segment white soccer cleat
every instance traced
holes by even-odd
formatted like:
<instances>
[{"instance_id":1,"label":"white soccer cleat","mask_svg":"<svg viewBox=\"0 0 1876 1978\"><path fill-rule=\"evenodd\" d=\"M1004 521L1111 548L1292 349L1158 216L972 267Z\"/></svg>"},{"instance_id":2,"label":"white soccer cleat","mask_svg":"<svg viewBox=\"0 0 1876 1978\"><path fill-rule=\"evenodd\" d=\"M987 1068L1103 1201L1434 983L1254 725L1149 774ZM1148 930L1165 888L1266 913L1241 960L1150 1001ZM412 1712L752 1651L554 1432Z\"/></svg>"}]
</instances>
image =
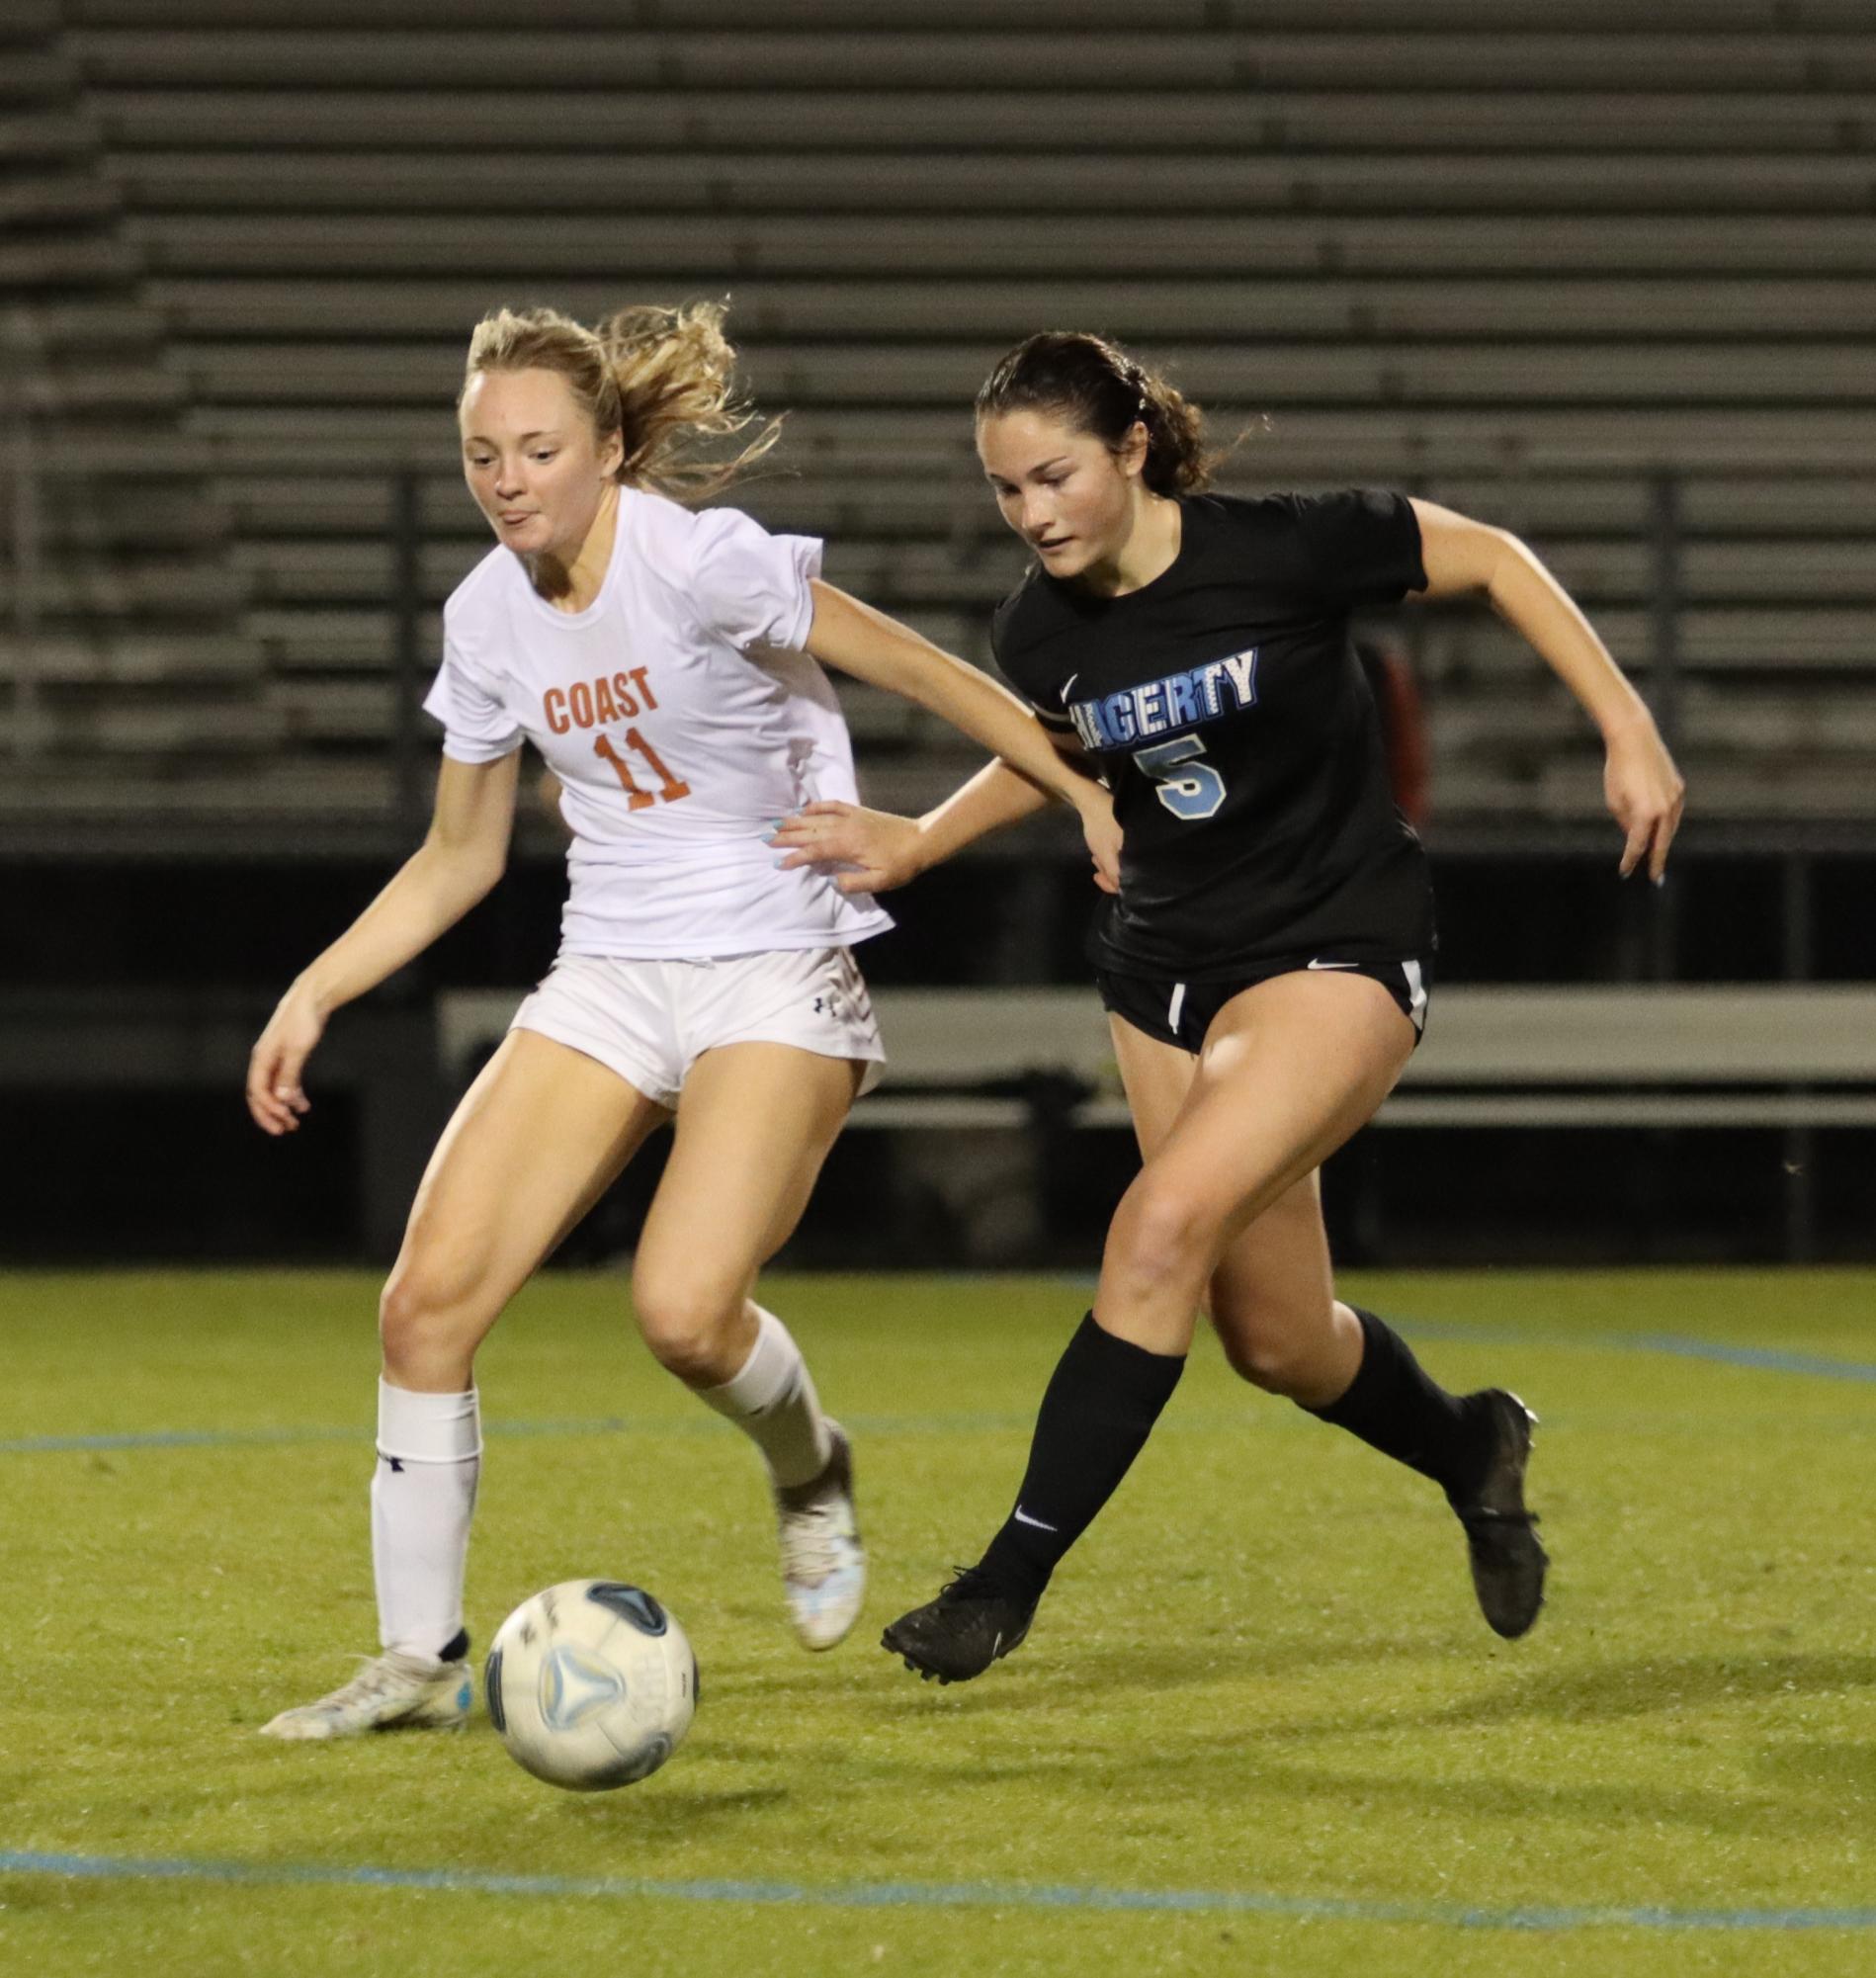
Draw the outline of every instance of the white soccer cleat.
<instances>
[{"instance_id":1,"label":"white soccer cleat","mask_svg":"<svg viewBox=\"0 0 1876 1978\"><path fill-rule=\"evenodd\" d=\"M805 1647L816 1652L833 1648L847 1635L861 1611L866 1586L866 1555L857 1530L853 1501L851 1446L843 1430L829 1422L833 1448L822 1474L808 1484L776 1491L785 1595L796 1634Z\"/></svg>"},{"instance_id":2,"label":"white soccer cleat","mask_svg":"<svg viewBox=\"0 0 1876 1978\"><path fill-rule=\"evenodd\" d=\"M467 1659L441 1662L393 1652L367 1660L353 1680L312 1703L282 1712L261 1728L261 1735L287 1740L327 1740L392 1728L460 1729L468 1721L473 1694L473 1677Z\"/></svg>"}]
</instances>

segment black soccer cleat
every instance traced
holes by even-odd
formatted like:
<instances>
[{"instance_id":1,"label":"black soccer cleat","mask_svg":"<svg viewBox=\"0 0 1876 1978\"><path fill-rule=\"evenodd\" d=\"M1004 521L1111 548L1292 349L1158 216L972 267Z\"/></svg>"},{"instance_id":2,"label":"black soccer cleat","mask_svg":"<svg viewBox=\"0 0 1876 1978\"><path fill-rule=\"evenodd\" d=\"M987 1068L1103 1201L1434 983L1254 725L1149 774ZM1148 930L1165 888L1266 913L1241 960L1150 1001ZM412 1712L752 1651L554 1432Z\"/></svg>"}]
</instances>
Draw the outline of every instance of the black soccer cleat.
<instances>
[{"instance_id":1,"label":"black soccer cleat","mask_svg":"<svg viewBox=\"0 0 1876 1978\"><path fill-rule=\"evenodd\" d=\"M1476 1493L1464 1502L1448 1498L1466 1532L1473 1580L1481 1609L1490 1626L1502 1638L1517 1638L1531 1629L1543 1604L1548 1558L1536 1532L1537 1516L1524 1506L1523 1486L1538 1418L1514 1394L1493 1388L1467 1398L1472 1405L1491 1412L1494 1439L1490 1461Z\"/></svg>"},{"instance_id":2,"label":"black soccer cleat","mask_svg":"<svg viewBox=\"0 0 1876 1978\"><path fill-rule=\"evenodd\" d=\"M882 1633L882 1647L903 1659L905 1666L925 1679L936 1678L941 1684L972 1679L1018 1647L1028 1635L1038 1601L1024 1601L991 1584L979 1567L960 1569L934 1600L901 1616Z\"/></svg>"}]
</instances>

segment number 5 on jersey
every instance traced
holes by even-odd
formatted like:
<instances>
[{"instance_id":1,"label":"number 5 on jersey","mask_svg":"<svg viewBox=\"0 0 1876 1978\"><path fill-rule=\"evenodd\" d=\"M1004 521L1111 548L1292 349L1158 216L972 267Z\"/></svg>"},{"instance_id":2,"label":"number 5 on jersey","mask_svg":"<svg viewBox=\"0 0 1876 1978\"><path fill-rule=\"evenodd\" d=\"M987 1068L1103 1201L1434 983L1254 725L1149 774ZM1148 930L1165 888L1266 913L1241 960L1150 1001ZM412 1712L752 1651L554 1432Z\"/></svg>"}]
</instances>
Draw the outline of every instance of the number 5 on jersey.
<instances>
[{"instance_id":1,"label":"number 5 on jersey","mask_svg":"<svg viewBox=\"0 0 1876 1978\"><path fill-rule=\"evenodd\" d=\"M1183 820L1194 820L1212 817L1226 798L1226 785L1218 769L1208 762L1196 760L1205 754L1203 739L1195 735L1186 735L1135 752L1132 759L1141 771L1155 782L1158 801L1173 815Z\"/></svg>"},{"instance_id":2,"label":"number 5 on jersey","mask_svg":"<svg viewBox=\"0 0 1876 1978\"><path fill-rule=\"evenodd\" d=\"M641 789L633 776L631 768L607 734L602 732L595 737L594 752L611 765L629 799L629 809L635 812L648 808L656 802L674 803L690 794L690 785L672 776L661 757L636 727L628 730L624 738L627 748L642 756L662 785L655 794Z\"/></svg>"}]
</instances>

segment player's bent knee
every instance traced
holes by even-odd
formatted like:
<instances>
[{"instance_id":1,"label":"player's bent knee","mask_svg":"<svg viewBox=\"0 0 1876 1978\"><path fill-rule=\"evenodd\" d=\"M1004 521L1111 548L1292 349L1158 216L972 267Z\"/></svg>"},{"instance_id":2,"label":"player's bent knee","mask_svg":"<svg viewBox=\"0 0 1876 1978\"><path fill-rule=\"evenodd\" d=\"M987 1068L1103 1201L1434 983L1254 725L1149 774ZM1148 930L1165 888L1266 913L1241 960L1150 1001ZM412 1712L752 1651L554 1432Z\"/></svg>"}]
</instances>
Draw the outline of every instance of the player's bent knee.
<instances>
[{"instance_id":1,"label":"player's bent knee","mask_svg":"<svg viewBox=\"0 0 1876 1978\"><path fill-rule=\"evenodd\" d=\"M1131 1294L1151 1296L1167 1287L1189 1284L1194 1305L1203 1294L1216 1234L1207 1218L1168 1188L1145 1185L1138 1179L1123 1201L1111 1226L1104 1258L1104 1272L1125 1285Z\"/></svg>"},{"instance_id":2,"label":"player's bent knee","mask_svg":"<svg viewBox=\"0 0 1876 1978\"><path fill-rule=\"evenodd\" d=\"M714 1385L728 1377L724 1371L725 1338L741 1315L744 1299L741 1287L719 1286L705 1279L661 1279L636 1276L632 1293L641 1333L654 1357L667 1370L692 1385Z\"/></svg>"},{"instance_id":3,"label":"player's bent knee","mask_svg":"<svg viewBox=\"0 0 1876 1978\"><path fill-rule=\"evenodd\" d=\"M1315 1329L1292 1321L1277 1325L1237 1325L1220 1329L1220 1339L1228 1361L1237 1376L1264 1391L1283 1397L1313 1391L1320 1385L1322 1359L1328 1329Z\"/></svg>"},{"instance_id":4,"label":"player's bent knee","mask_svg":"<svg viewBox=\"0 0 1876 1978\"><path fill-rule=\"evenodd\" d=\"M486 1329L486 1318L456 1292L456 1287L420 1271L398 1269L385 1284L380 1300L380 1334L386 1367L392 1372L444 1359L454 1359L472 1349Z\"/></svg>"}]
</instances>

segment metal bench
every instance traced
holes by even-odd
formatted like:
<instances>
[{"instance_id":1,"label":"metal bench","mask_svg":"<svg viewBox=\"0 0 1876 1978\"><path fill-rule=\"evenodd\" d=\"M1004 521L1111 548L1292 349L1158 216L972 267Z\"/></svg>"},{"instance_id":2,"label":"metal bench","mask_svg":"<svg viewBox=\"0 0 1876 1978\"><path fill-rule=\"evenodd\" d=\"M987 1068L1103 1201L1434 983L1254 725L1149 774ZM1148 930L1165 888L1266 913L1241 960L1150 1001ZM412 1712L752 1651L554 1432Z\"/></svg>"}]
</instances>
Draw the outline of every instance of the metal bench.
<instances>
[{"instance_id":1,"label":"metal bench","mask_svg":"<svg viewBox=\"0 0 1876 1978\"><path fill-rule=\"evenodd\" d=\"M1374 1123L1390 1127L1804 1127L1876 1125L1876 988L1804 985L1635 988L1463 987L1438 989L1426 1037ZM1031 1099L985 1088L1049 1079L1079 1093L1063 1115L1079 1128L1115 1128L1129 1125L1105 1018L1090 988L885 990L875 996L890 1057L882 1089L856 1104L850 1124L860 1129L1029 1126L1037 1114ZM503 1033L522 990L456 991L438 998L438 1043L446 1075L459 1078Z\"/></svg>"}]
</instances>

